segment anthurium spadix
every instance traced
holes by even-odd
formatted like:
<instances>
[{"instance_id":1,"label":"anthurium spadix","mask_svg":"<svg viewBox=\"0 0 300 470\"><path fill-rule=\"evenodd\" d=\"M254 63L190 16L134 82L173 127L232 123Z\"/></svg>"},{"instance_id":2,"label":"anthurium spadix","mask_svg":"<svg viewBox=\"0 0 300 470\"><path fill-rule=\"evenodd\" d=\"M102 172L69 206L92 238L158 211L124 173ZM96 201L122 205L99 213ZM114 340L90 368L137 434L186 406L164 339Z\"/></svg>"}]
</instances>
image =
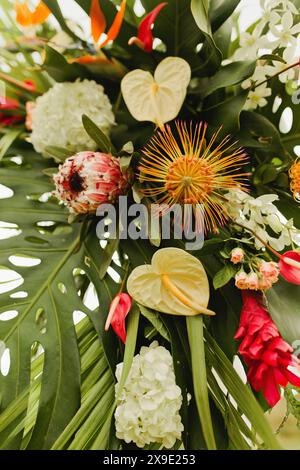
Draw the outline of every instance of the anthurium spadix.
<instances>
[{"instance_id":1,"label":"anthurium spadix","mask_svg":"<svg viewBox=\"0 0 300 470\"><path fill-rule=\"evenodd\" d=\"M185 251L177 248L164 248L157 251L152 258L151 265L142 265L135 268L130 275L127 281L127 289L129 294L139 303L144 306L163 313L176 315L189 316L200 314L215 315L215 313L207 308L209 300L209 285L206 273L202 264L198 259Z\"/></svg>"},{"instance_id":2,"label":"anthurium spadix","mask_svg":"<svg viewBox=\"0 0 300 470\"><path fill-rule=\"evenodd\" d=\"M187 88L191 78L191 70L189 65L184 59L177 57L168 57L159 63L153 76L150 72L139 69L134 70L126 74L121 83L121 88L124 100L130 112L135 119L139 121L150 121L162 128L164 123L176 118L182 106L186 96Z\"/></svg>"}]
</instances>

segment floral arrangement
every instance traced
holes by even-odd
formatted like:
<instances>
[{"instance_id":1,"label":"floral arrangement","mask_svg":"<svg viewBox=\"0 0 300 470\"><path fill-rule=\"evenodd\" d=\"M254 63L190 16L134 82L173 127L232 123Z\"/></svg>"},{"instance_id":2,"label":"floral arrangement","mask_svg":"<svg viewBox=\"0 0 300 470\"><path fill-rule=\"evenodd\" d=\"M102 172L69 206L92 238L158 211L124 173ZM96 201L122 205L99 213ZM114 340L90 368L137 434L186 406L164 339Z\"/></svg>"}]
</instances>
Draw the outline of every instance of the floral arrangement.
<instances>
[{"instance_id":1,"label":"floral arrangement","mask_svg":"<svg viewBox=\"0 0 300 470\"><path fill-rule=\"evenodd\" d=\"M238 29L239 1L167 0L76 0L91 30L65 20L57 0L4 2L0 6L1 51L0 66L0 173L4 194L0 201L4 234L0 242L1 269L16 278L6 284L0 299L0 449L210 449L280 449L280 432L290 413L300 422L298 396L300 385L299 343L300 261L299 63L300 1L261 0L262 16L244 32ZM285 396L287 412L278 431L271 428L267 413Z\"/></svg>"}]
</instances>

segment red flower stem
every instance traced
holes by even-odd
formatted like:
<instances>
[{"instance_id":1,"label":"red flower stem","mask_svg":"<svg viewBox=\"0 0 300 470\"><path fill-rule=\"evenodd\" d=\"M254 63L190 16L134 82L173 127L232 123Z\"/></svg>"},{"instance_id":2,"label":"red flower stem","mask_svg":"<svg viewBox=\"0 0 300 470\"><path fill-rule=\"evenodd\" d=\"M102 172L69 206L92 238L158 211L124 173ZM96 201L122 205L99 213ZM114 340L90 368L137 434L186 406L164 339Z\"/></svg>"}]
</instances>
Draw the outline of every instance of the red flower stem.
<instances>
[{"instance_id":1,"label":"red flower stem","mask_svg":"<svg viewBox=\"0 0 300 470\"><path fill-rule=\"evenodd\" d=\"M250 90L253 90L262 85L266 83L270 80L295 67L300 66L300 58L296 63L289 65L289 66L273 75L262 81L257 84L254 84L249 87Z\"/></svg>"},{"instance_id":2,"label":"red flower stem","mask_svg":"<svg viewBox=\"0 0 300 470\"><path fill-rule=\"evenodd\" d=\"M282 255L275 250L269 245L259 236L251 229L237 222L233 219L231 219L234 224L238 226L251 233L256 238L269 250L277 257L280 259L281 259Z\"/></svg>"},{"instance_id":3,"label":"red flower stem","mask_svg":"<svg viewBox=\"0 0 300 470\"><path fill-rule=\"evenodd\" d=\"M289 265L294 267L300 269L300 262L299 262L288 257L285 257L276 251L251 229L237 222L233 219L231 219L235 225L236 225L251 233L256 238L270 251L277 257L280 259L284 259L284 262Z\"/></svg>"}]
</instances>

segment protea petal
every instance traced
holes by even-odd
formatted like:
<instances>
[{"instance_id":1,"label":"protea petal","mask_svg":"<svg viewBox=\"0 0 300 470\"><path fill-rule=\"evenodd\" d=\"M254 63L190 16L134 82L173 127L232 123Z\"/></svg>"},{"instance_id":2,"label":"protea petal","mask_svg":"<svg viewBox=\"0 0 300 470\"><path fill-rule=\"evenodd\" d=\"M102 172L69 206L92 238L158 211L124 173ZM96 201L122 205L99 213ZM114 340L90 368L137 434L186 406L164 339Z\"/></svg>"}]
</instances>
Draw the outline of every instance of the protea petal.
<instances>
[{"instance_id":1,"label":"protea petal","mask_svg":"<svg viewBox=\"0 0 300 470\"><path fill-rule=\"evenodd\" d=\"M282 255L279 262L280 274L289 282L295 284L300 285L300 253L293 251L289 251ZM299 267L297 267L297 263L299 263Z\"/></svg>"}]
</instances>

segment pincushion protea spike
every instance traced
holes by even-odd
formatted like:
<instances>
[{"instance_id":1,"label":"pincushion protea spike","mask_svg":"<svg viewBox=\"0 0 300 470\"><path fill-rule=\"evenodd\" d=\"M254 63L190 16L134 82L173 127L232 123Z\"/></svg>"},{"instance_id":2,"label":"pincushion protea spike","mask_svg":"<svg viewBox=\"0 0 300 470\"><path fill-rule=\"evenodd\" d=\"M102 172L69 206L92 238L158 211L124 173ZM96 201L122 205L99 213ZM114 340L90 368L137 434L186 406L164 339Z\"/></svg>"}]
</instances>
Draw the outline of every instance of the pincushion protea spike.
<instances>
[{"instance_id":1,"label":"pincushion protea spike","mask_svg":"<svg viewBox=\"0 0 300 470\"><path fill-rule=\"evenodd\" d=\"M294 197L295 201L300 202L300 159L297 159L291 167L289 171L289 174L291 181L290 187Z\"/></svg>"},{"instance_id":2,"label":"pincushion protea spike","mask_svg":"<svg viewBox=\"0 0 300 470\"><path fill-rule=\"evenodd\" d=\"M174 134L170 125L166 125L164 129L157 132L143 151L144 155L141 160L139 168L140 174L140 180L144 185L141 191L145 196L155 198L157 204L163 204L169 207L175 204L189 204L193 206L194 212L197 206L202 205L204 212L204 227L197 227L201 230L204 229L205 233L212 231L218 231L218 226L222 226L226 223L228 216L224 207L224 199L221 192L234 188L247 189L244 180L248 174L241 172L241 167L247 163L247 156L243 148L236 148L236 142L230 144L230 136L225 137L218 145L216 141L221 129L214 133L210 141L206 142L207 124L202 122L196 124L177 121L176 126L178 137Z\"/></svg>"},{"instance_id":3,"label":"pincushion protea spike","mask_svg":"<svg viewBox=\"0 0 300 470\"><path fill-rule=\"evenodd\" d=\"M91 213L95 213L99 205L105 203L113 203L117 201L118 196L126 193L130 186L130 175L122 173L120 166L119 160L111 155L98 152L80 152L66 160L63 164L59 166L59 171L53 177L56 188L53 195L62 201L69 207L70 211L76 214Z\"/></svg>"}]
</instances>

